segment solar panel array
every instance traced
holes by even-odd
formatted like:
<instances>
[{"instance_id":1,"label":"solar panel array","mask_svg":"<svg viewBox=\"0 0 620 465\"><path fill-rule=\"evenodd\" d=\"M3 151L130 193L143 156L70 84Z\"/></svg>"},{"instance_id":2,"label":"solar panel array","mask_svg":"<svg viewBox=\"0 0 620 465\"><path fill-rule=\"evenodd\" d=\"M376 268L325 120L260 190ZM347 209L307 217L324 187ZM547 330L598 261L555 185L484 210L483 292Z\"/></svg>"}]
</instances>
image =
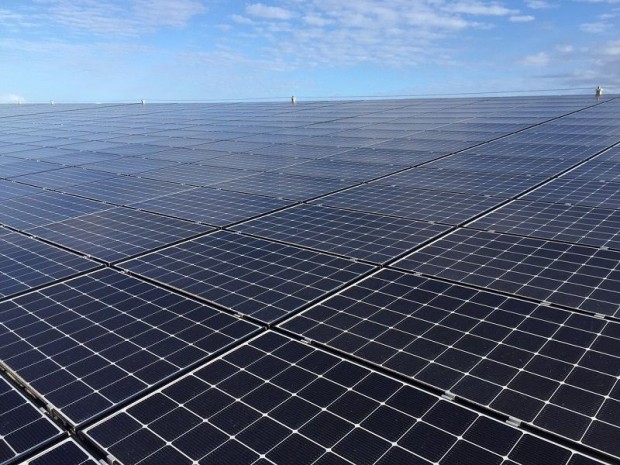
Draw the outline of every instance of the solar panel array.
<instances>
[{"instance_id":1,"label":"solar panel array","mask_svg":"<svg viewBox=\"0 0 620 465\"><path fill-rule=\"evenodd\" d=\"M0 465L173 464L469 464L620 464L620 100L614 97L567 96L275 103L11 106L0 107Z\"/></svg>"}]
</instances>

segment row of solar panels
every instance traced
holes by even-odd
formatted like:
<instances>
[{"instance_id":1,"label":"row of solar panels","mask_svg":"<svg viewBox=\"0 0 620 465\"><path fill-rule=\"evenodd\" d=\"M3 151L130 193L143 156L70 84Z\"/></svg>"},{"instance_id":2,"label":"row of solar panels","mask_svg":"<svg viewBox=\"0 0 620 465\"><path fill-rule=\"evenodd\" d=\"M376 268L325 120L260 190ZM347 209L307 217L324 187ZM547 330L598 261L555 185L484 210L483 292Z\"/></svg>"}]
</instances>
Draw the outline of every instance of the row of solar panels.
<instances>
[{"instance_id":1,"label":"row of solar panels","mask_svg":"<svg viewBox=\"0 0 620 465\"><path fill-rule=\"evenodd\" d=\"M312 105L288 110L278 106L151 107L143 115L122 107L43 115L36 119L6 118L0 126L1 178L0 222L7 227L1 235L0 359L10 375L88 440L123 463L462 463L464 456L471 463L595 463L560 443L599 457L619 456L618 321L591 314L617 315L617 253L614 249L615 184L582 181L594 162L608 163L614 149L598 154L620 137L609 119L618 111L611 101L452 156L443 156L586 106L584 98L553 107L536 99L461 103L461 111L437 112L455 102L384 102ZM462 125L469 117L486 136L473 137L467 127L457 145L450 142L455 130L426 153L407 150L415 143L403 137L368 148L370 133L312 138L316 146L270 145L262 157L255 145L221 144L217 147L253 152L187 160L183 155L203 156L196 147L210 123L209 111L216 115L215 131L239 139L253 127L268 141L267 127L303 127L334 132L362 127L386 131L411 122L416 112L427 124ZM61 431L12 388L6 387L19 412L4 430L0 442L9 461L60 436ZM52 167L24 156L38 134L55 141L54 131L69 123L90 143L81 147L75 167ZM172 132L184 141L195 138L167 168L172 182L147 178L157 155L140 136L155 131ZM292 174L279 169L235 178L214 187L193 187L191 179L221 179L238 159L257 160L261 170L283 165L269 154L311 153ZM76 166L91 156L106 154L107 129L127 133L125 155L115 158L123 176ZM497 421L503 415L533 424L535 435ZM56 447L75 450L76 464L89 459L78 445L65 441ZM539 437L544 429L569 441L553 444ZM498 111L506 121L489 136L483 127L497 125ZM610 129L589 138L603 119ZM283 334L314 342L311 347ZM427 131L417 140L433 140Z\"/></svg>"}]
</instances>

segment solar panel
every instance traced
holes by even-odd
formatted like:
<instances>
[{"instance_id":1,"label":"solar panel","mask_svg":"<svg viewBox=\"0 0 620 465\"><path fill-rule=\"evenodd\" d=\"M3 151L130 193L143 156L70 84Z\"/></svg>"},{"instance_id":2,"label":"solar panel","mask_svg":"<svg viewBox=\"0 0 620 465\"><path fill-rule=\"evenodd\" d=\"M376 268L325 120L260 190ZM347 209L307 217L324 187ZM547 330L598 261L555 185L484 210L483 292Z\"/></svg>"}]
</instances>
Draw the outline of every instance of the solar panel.
<instances>
[{"instance_id":1,"label":"solar panel","mask_svg":"<svg viewBox=\"0 0 620 465\"><path fill-rule=\"evenodd\" d=\"M521 143L514 141L515 136L511 136L505 139L476 147L471 149L466 152L468 154L484 154L499 157L522 158L551 159L572 159L577 160L584 159L600 151L605 146L587 146L584 144L570 145L566 145L566 140L562 141L563 145L552 143L546 143L542 140L538 143L534 143L534 139L536 135L527 130L522 137L532 142L528 143L525 142ZM546 139L550 138L548 134L543 134L539 137ZM585 137L580 135L578 140L582 140Z\"/></svg>"},{"instance_id":2,"label":"solar panel","mask_svg":"<svg viewBox=\"0 0 620 465\"><path fill-rule=\"evenodd\" d=\"M329 146L321 146L297 144L276 144L252 150L252 153L257 154L264 154L269 155L311 159L327 157L349 150L351 148L345 148ZM333 130L328 131L332 132Z\"/></svg>"},{"instance_id":3,"label":"solar panel","mask_svg":"<svg viewBox=\"0 0 620 465\"><path fill-rule=\"evenodd\" d=\"M475 217L496 206L502 202L502 198L494 198L471 194L455 193L398 187L374 183L363 185L314 200L315 204L342 208L427 221L434 221L449 224L460 224Z\"/></svg>"},{"instance_id":4,"label":"solar panel","mask_svg":"<svg viewBox=\"0 0 620 465\"><path fill-rule=\"evenodd\" d=\"M40 191L40 193L26 197L23 196L0 202L0 223L21 230L29 230L34 227L48 224L70 218L76 218L83 215L108 209L111 207L103 203L75 197L60 193L48 191Z\"/></svg>"},{"instance_id":5,"label":"solar panel","mask_svg":"<svg viewBox=\"0 0 620 465\"><path fill-rule=\"evenodd\" d=\"M154 160L145 158L133 157L126 157L124 158L115 158L82 165L83 168L96 171L103 171L118 174L132 174L141 173L146 171L170 168L177 166L175 162L164 160Z\"/></svg>"},{"instance_id":6,"label":"solar panel","mask_svg":"<svg viewBox=\"0 0 620 465\"><path fill-rule=\"evenodd\" d=\"M60 428L55 425L48 416L43 413L19 391L8 383L4 378L0 377L0 464L5 465L23 457L29 452L39 446L61 436L62 432Z\"/></svg>"},{"instance_id":7,"label":"solar panel","mask_svg":"<svg viewBox=\"0 0 620 465\"><path fill-rule=\"evenodd\" d=\"M188 104L44 105L0 106L0 371L0 381L18 396L20 408L5 415L0 393L0 464L29 463L63 465L91 460L140 465L279 464L595 465L616 463L620 455L620 344L618 191L620 99L577 96L416 99ZM26 425L34 419L52 429L31 434Z\"/></svg>"},{"instance_id":8,"label":"solar panel","mask_svg":"<svg viewBox=\"0 0 620 465\"><path fill-rule=\"evenodd\" d=\"M620 183L593 181L588 181L584 179L570 179L562 177L549 182L532 192L523 197L524 200L558 203L583 205L596 207L620 209Z\"/></svg>"},{"instance_id":9,"label":"solar panel","mask_svg":"<svg viewBox=\"0 0 620 465\"><path fill-rule=\"evenodd\" d=\"M512 298L386 269L284 323L283 327L306 338L486 406L517 419L615 455L619 453L620 427L611 412L616 410L620 394L614 387L620 371L620 359L617 352L620 324L522 301Z\"/></svg>"},{"instance_id":10,"label":"solar panel","mask_svg":"<svg viewBox=\"0 0 620 465\"><path fill-rule=\"evenodd\" d=\"M121 176L98 181L85 184L72 186L64 188L62 191L92 199L113 203L117 205L126 205L140 201L142 201L177 192L187 189L188 188L177 183L160 181L128 176Z\"/></svg>"},{"instance_id":11,"label":"solar panel","mask_svg":"<svg viewBox=\"0 0 620 465\"><path fill-rule=\"evenodd\" d=\"M219 157L226 156L227 152L217 151L210 151L201 149L179 148L166 148L165 150L153 153L142 155L146 158L157 160L166 160L175 161L180 163L197 162Z\"/></svg>"},{"instance_id":12,"label":"solar panel","mask_svg":"<svg viewBox=\"0 0 620 465\"><path fill-rule=\"evenodd\" d=\"M444 154L459 151L475 145L475 143L471 142L444 140L439 140L418 138L408 139L403 138L383 142L375 145L374 148L379 149L400 149L420 151L428 151L441 152Z\"/></svg>"},{"instance_id":13,"label":"solar panel","mask_svg":"<svg viewBox=\"0 0 620 465\"><path fill-rule=\"evenodd\" d=\"M328 157L332 160L336 160L358 162L384 164L389 164L403 167L412 166L427 162L441 156L441 153L419 151L405 150L376 149L372 147L366 147L347 151Z\"/></svg>"},{"instance_id":14,"label":"solar panel","mask_svg":"<svg viewBox=\"0 0 620 465\"><path fill-rule=\"evenodd\" d=\"M73 439L69 438L51 447L45 451L23 462L22 465L100 465L100 462L88 452L77 442Z\"/></svg>"},{"instance_id":15,"label":"solar panel","mask_svg":"<svg viewBox=\"0 0 620 465\"><path fill-rule=\"evenodd\" d=\"M136 255L160 247L210 231L212 228L186 221L122 207L114 207L107 210L88 214L28 230L32 235L45 239L91 257L110 263Z\"/></svg>"},{"instance_id":16,"label":"solar panel","mask_svg":"<svg viewBox=\"0 0 620 465\"><path fill-rule=\"evenodd\" d=\"M398 261L394 266L407 270L436 276L534 299L558 304L590 312L620 317L620 252L564 243L548 241L525 237L462 229L456 231L425 248Z\"/></svg>"},{"instance_id":17,"label":"solar panel","mask_svg":"<svg viewBox=\"0 0 620 465\"><path fill-rule=\"evenodd\" d=\"M121 147L125 144L121 144L112 142L92 140L93 141L89 141L77 142L73 141L69 144L63 143L57 146L66 149L82 151L104 152L108 149L111 149L117 147Z\"/></svg>"},{"instance_id":18,"label":"solar panel","mask_svg":"<svg viewBox=\"0 0 620 465\"><path fill-rule=\"evenodd\" d=\"M83 152L60 149L56 150L62 150L66 154L59 154L52 157L46 158L46 161L61 164L67 166L79 166L91 163L95 163L101 161L120 159L121 156L112 154L95 152Z\"/></svg>"},{"instance_id":19,"label":"solar panel","mask_svg":"<svg viewBox=\"0 0 620 465\"><path fill-rule=\"evenodd\" d=\"M193 163L173 166L173 167L141 173L141 176L146 178L179 183L195 186L206 186L219 184L223 182L247 177L257 172L255 171L243 170L230 168L201 165Z\"/></svg>"},{"instance_id":20,"label":"solar panel","mask_svg":"<svg viewBox=\"0 0 620 465\"><path fill-rule=\"evenodd\" d=\"M283 156L271 155L252 153L238 153L236 154L229 154L215 158L211 158L200 163L205 165L216 166L246 170L267 171L271 171L280 169L290 165L294 165L300 163L305 162L309 159Z\"/></svg>"},{"instance_id":21,"label":"solar panel","mask_svg":"<svg viewBox=\"0 0 620 465\"><path fill-rule=\"evenodd\" d=\"M616 145L616 147L611 148L603 153L602 153L596 157L595 161L616 162L620 162L620 147Z\"/></svg>"},{"instance_id":22,"label":"solar panel","mask_svg":"<svg viewBox=\"0 0 620 465\"><path fill-rule=\"evenodd\" d=\"M9 181L0 180L0 201L33 194L40 193L40 190L33 187Z\"/></svg>"},{"instance_id":23,"label":"solar panel","mask_svg":"<svg viewBox=\"0 0 620 465\"><path fill-rule=\"evenodd\" d=\"M595 159L588 162L567 173L566 177L570 178L585 179L599 181L620 182L620 162L602 161Z\"/></svg>"},{"instance_id":24,"label":"solar panel","mask_svg":"<svg viewBox=\"0 0 620 465\"><path fill-rule=\"evenodd\" d=\"M99 265L91 261L23 235L0 229L0 284L0 299L6 298L21 292L93 269Z\"/></svg>"},{"instance_id":25,"label":"solar panel","mask_svg":"<svg viewBox=\"0 0 620 465\"><path fill-rule=\"evenodd\" d=\"M310 205L300 205L292 208L256 219L239 225L234 228L239 231L281 241L381 264L397 257L419 245L448 230L446 226L405 219Z\"/></svg>"},{"instance_id":26,"label":"solar panel","mask_svg":"<svg viewBox=\"0 0 620 465\"><path fill-rule=\"evenodd\" d=\"M382 184L405 187L413 187L434 190L457 192L504 197L513 197L529 189L546 180L546 177L519 174L507 175L496 175L490 178L487 173L475 172L465 172L449 169L435 169L423 167L417 169L401 172L377 181Z\"/></svg>"},{"instance_id":27,"label":"solar panel","mask_svg":"<svg viewBox=\"0 0 620 465\"><path fill-rule=\"evenodd\" d=\"M620 211L609 209L527 201L514 201L472 223L470 226L476 228L563 241L587 245L620 249Z\"/></svg>"},{"instance_id":28,"label":"solar panel","mask_svg":"<svg viewBox=\"0 0 620 465\"><path fill-rule=\"evenodd\" d=\"M440 168L455 169L467 171L508 174L540 175L549 176L561 173L564 170L575 165L577 161L570 159L559 159L555 158L549 159L541 158L529 159L522 159L506 157L486 155L480 155L473 153L461 153L450 157L435 161L429 164L428 167L433 168Z\"/></svg>"},{"instance_id":29,"label":"solar panel","mask_svg":"<svg viewBox=\"0 0 620 465\"><path fill-rule=\"evenodd\" d=\"M366 181L399 171L403 167L387 164L376 164L325 159L313 160L283 168L281 171L283 173L310 176L322 178L329 178L350 180L356 182Z\"/></svg>"},{"instance_id":30,"label":"solar panel","mask_svg":"<svg viewBox=\"0 0 620 465\"><path fill-rule=\"evenodd\" d=\"M317 178L306 176L301 176L277 172L267 172L235 180L221 183L216 186L219 188L247 193L263 195L279 198L294 200L305 200L342 189L350 186L350 181L345 181L337 179Z\"/></svg>"},{"instance_id":31,"label":"solar panel","mask_svg":"<svg viewBox=\"0 0 620 465\"><path fill-rule=\"evenodd\" d=\"M197 188L133 204L132 207L198 222L220 226L224 226L291 205L291 202L260 196L208 188Z\"/></svg>"},{"instance_id":32,"label":"solar panel","mask_svg":"<svg viewBox=\"0 0 620 465\"><path fill-rule=\"evenodd\" d=\"M52 410L74 426L89 420L213 354L256 331L256 327L222 312L113 270L106 269L37 291L0 304L0 362L33 389Z\"/></svg>"},{"instance_id":33,"label":"solar panel","mask_svg":"<svg viewBox=\"0 0 620 465\"><path fill-rule=\"evenodd\" d=\"M3 164L0 178L7 179L27 174L35 173L59 168L63 165L47 162L41 162L33 160L20 160L15 162Z\"/></svg>"},{"instance_id":34,"label":"solar panel","mask_svg":"<svg viewBox=\"0 0 620 465\"><path fill-rule=\"evenodd\" d=\"M65 187L92 182L114 177L114 174L100 171L90 171L75 167L64 168L52 170L31 174L21 176L13 178L14 181L44 188L51 189L61 189Z\"/></svg>"},{"instance_id":35,"label":"solar panel","mask_svg":"<svg viewBox=\"0 0 620 465\"><path fill-rule=\"evenodd\" d=\"M164 147L153 145L144 145L136 143L132 143L117 147L107 148L104 151L108 153L125 156L130 157L128 156L145 157L147 155L167 150L166 147ZM146 141L150 142L153 139L150 137L145 137ZM110 141L119 141L120 138L116 138ZM138 137L136 136L132 136L128 137ZM132 167L128 168L132 170Z\"/></svg>"},{"instance_id":36,"label":"solar panel","mask_svg":"<svg viewBox=\"0 0 620 465\"><path fill-rule=\"evenodd\" d=\"M505 456L515 464L540 464L537 454L553 458L556 464L577 464L582 457L565 448L538 438L490 418L335 356L270 332L161 389L119 413L85 430L86 436L121 463L173 463L181 465L196 463L360 464L365 463L391 464L400 463L414 464L439 463L450 465L460 464L465 456L470 463L500 464Z\"/></svg>"},{"instance_id":37,"label":"solar panel","mask_svg":"<svg viewBox=\"0 0 620 465\"><path fill-rule=\"evenodd\" d=\"M212 234L125 262L119 266L124 269L218 304L265 323L270 323L302 308L313 301L371 270L371 266L290 246L228 232L217 232Z\"/></svg>"},{"instance_id":38,"label":"solar panel","mask_svg":"<svg viewBox=\"0 0 620 465\"><path fill-rule=\"evenodd\" d=\"M270 143L258 142L252 142L229 140L219 140L221 141L212 142L199 146L209 150L218 150L230 152L239 152L252 151L270 145Z\"/></svg>"}]
</instances>

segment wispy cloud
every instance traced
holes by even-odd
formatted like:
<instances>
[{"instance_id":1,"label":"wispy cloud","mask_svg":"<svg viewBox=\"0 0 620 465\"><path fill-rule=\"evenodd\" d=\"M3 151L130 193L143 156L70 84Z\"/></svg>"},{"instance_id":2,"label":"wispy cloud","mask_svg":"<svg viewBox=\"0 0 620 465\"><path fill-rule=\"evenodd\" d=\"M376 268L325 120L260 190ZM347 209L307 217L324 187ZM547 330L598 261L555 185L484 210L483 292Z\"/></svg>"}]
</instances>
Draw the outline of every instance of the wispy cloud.
<instances>
[{"instance_id":1,"label":"wispy cloud","mask_svg":"<svg viewBox=\"0 0 620 465\"><path fill-rule=\"evenodd\" d=\"M611 5L620 4L620 0L573 0L575 1L583 3L590 3L609 4Z\"/></svg>"},{"instance_id":2,"label":"wispy cloud","mask_svg":"<svg viewBox=\"0 0 620 465\"><path fill-rule=\"evenodd\" d=\"M151 27L168 27L181 28L186 26L193 17L204 13L208 10L202 1L194 0L133 0L132 10L136 20Z\"/></svg>"},{"instance_id":3,"label":"wispy cloud","mask_svg":"<svg viewBox=\"0 0 620 465\"><path fill-rule=\"evenodd\" d=\"M12 93L7 93L3 94L0 94L0 104L10 104L25 103L26 101L22 96Z\"/></svg>"},{"instance_id":4,"label":"wispy cloud","mask_svg":"<svg viewBox=\"0 0 620 465\"><path fill-rule=\"evenodd\" d=\"M281 7L265 5L261 3L255 3L247 5L245 10L246 14L252 16L260 18L278 20L288 20L293 18L296 14L292 11Z\"/></svg>"},{"instance_id":5,"label":"wispy cloud","mask_svg":"<svg viewBox=\"0 0 620 465\"><path fill-rule=\"evenodd\" d=\"M460 2L452 3L445 7L454 12L472 15L489 16L502 16L513 15L519 13L519 10L511 9L494 2L493 3L477 1L458 1Z\"/></svg>"},{"instance_id":6,"label":"wispy cloud","mask_svg":"<svg viewBox=\"0 0 620 465\"><path fill-rule=\"evenodd\" d=\"M421 63L449 63L451 59L450 49L443 46L444 41L456 38L467 30L492 28L497 21L508 20L515 22L526 22L535 19L528 15L522 15L518 9L506 7L503 3L472 0L449 2L442 0L392 0L388 3L381 0L358 0L351 2L336 0L282 0L273 4L253 3L246 6L242 15L236 14L230 16L231 22L244 26L251 26L252 35L268 44L263 49L269 57L305 66L327 65L331 67L345 67L360 64L373 64L392 67L415 66Z\"/></svg>"},{"instance_id":7,"label":"wispy cloud","mask_svg":"<svg viewBox=\"0 0 620 465\"><path fill-rule=\"evenodd\" d=\"M535 20L536 19L534 16L530 15L518 15L514 16L510 16L509 19L510 22L521 23L530 22Z\"/></svg>"},{"instance_id":8,"label":"wispy cloud","mask_svg":"<svg viewBox=\"0 0 620 465\"><path fill-rule=\"evenodd\" d=\"M134 36L144 33L148 33L164 27L183 28L195 16L205 13L207 9L203 2L199 0L133 0L126 2L113 2L97 0L35 0L44 9L39 18L48 22L57 23L68 30L91 34L122 36Z\"/></svg>"},{"instance_id":9,"label":"wispy cloud","mask_svg":"<svg viewBox=\"0 0 620 465\"><path fill-rule=\"evenodd\" d=\"M539 10L553 8L557 5L548 1L540 0L531 0L525 2L527 7L531 9L535 9Z\"/></svg>"},{"instance_id":10,"label":"wispy cloud","mask_svg":"<svg viewBox=\"0 0 620 465\"><path fill-rule=\"evenodd\" d=\"M602 33L606 31L611 27L609 23L601 22L595 22L591 23L584 23L580 25L580 29L585 32L593 34L598 34Z\"/></svg>"},{"instance_id":11,"label":"wispy cloud","mask_svg":"<svg viewBox=\"0 0 620 465\"><path fill-rule=\"evenodd\" d=\"M528 55L522 58L520 62L526 66L530 66L543 67L549 64L550 59L549 55L545 52L539 52L539 53Z\"/></svg>"}]
</instances>

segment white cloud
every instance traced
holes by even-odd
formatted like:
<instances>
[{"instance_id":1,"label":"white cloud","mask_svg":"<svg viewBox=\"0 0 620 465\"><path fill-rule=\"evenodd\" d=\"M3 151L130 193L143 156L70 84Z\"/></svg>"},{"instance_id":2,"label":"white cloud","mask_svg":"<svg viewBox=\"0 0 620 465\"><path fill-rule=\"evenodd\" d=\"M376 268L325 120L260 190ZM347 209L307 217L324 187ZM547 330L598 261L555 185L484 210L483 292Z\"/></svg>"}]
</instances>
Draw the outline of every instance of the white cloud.
<instances>
[{"instance_id":1,"label":"white cloud","mask_svg":"<svg viewBox=\"0 0 620 465\"><path fill-rule=\"evenodd\" d=\"M165 26L179 28L185 27L193 17L205 13L207 9L202 1L194 0L133 0L133 9L136 20L147 24L151 26Z\"/></svg>"},{"instance_id":2,"label":"white cloud","mask_svg":"<svg viewBox=\"0 0 620 465\"><path fill-rule=\"evenodd\" d=\"M255 23L251 20L251 19L241 15L233 14L231 17L232 21L238 24L243 24L247 25Z\"/></svg>"},{"instance_id":3,"label":"white cloud","mask_svg":"<svg viewBox=\"0 0 620 465\"><path fill-rule=\"evenodd\" d=\"M477 1L462 1L446 5L446 8L454 12L472 15L489 16L501 16L514 15L519 13L519 11L514 9L510 9L494 2L490 3Z\"/></svg>"},{"instance_id":4,"label":"white cloud","mask_svg":"<svg viewBox=\"0 0 620 465\"><path fill-rule=\"evenodd\" d=\"M547 65L551 59L548 54L544 52L540 52L540 53L529 55L522 58L520 62L525 65L530 66L542 67Z\"/></svg>"},{"instance_id":5,"label":"white cloud","mask_svg":"<svg viewBox=\"0 0 620 465\"><path fill-rule=\"evenodd\" d=\"M584 23L580 25L580 29L586 33L599 34L604 32L609 29L610 25L608 23L600 22L594 23Z\"/></svg>"},{"instance_id":6,"label":"white cloud","mask_svg":"<svg viewBox=\"0 0 620 465\"><path fill-rule=\"evenodd\" d=\"M573 0L575 1L583 3L590 3L609 4L611 5L616 4L620 4L620 0Z\"/></svg>"},{"instance_id":7,"label":"white cloud","mask_svg":"<svg viewBox=\"0 0 620 465\"><path fill-rule=\"evenodd\" d=\"M303 17L303 22L311 26L323 27L334 23L334 21L332 20L327 19L321 16L312 14L310 14Z\"/></svg>"},{"instance_id":8,"label":"white cloud","mask_svg":"<svg viewBox=\"0 0 620 465\"><path fill-rule=\"evenodd\" d=\"M132 0L124 2L113 2L97 0L34 0L43 8L37 19L42 22L49 23L56 23L66 28L68 32L75 31L83 33L110 36L137 36L143 33L148 33L164 27L182 28L186 26L193 17L205 13L207 10L202 0Z\"/></svg>"},{"instance_id":9,"label":"white cloud","mask_svg":"<svg viewBox=\"0 0 620 465\"><path fill-rule=\"evenodd\" d=\"M7 93L5 94L0 94L0 104L10 104L25 103L26 101L22 96L15 94L11 93Z\"/></svg>"},{"instance_id":10,"label":"white cloud","mask_svg":"<svg viewBox=\"0 0 620 465\"><path fill-rule=\"evenodd\" d=\"M561 45L556 46L556 50L560 53L566 54L571 53L575 51L575 47L573 45L563 44Z\"/></svg>"},{"instance_id":11,"label":"white cloud","mask_svg":"<svg viewBox=\"0 0 620 465\"><path fill-rule=\"evenodd\" d=\"M245 10L248 15L260 18L278 20L289 20L296 16L295 13L287 9L281 7L265 5L261 3L255 3L253 4L247 5Z\"/></svg>"},{"instance_id":12,"label":"white cloud","mask_svg":"<svg viewBox=\"0 0 620 465\"><path fill-rule=\"evenodd\" d=\"M509 21L511 22L520 23L530 22L535 20L536 19L534 16L530 15L516 15L518 16L513 16L509 17Z\"/></svg>"},{"instance_id":13,"label":"white cloud","mask_svg":"<svg viewBox=\"0 0 620 465\"><path fill-rule=\"evenodd\" d=\"M602 50L604 55L614 57L620 57L620 41L613 41L608 43L604 46Z\"/></svg>"},{"instance_id":14,"label":"white cloud","mask_svg":"<svg viewBox=\"0 0 620 465\"><path fill-rule=\"evenodd\" d=\"M546 9L553 8L555 5L548 1L540 0L531 0L525 2L527 7L531 9Z\"/></svg>"}]
</instances>

